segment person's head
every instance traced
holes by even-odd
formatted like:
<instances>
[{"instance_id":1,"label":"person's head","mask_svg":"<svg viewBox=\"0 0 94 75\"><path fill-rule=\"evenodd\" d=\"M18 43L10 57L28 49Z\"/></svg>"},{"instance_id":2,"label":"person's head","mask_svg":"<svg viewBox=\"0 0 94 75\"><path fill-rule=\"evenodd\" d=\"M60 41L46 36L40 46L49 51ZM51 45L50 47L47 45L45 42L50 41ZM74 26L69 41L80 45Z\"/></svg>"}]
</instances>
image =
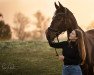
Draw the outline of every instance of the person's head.
<instances>
[{"instance_id":1,"label":"person's head","mask_svg":"<svg viewBox=\"0 0 94 75\"><path fill-rule=\"evenodd\" d=\"M77 29L73 30L70 34L69 39L72 41L81 40L83 38L83 34L81 30Z\"/></svg>"},{"instance_id":2,"label":"person's head","mask_svg":"<svg viewBox=\"0 0 94 75\"><path fill-rule=\"evenodd\" d=\"M70 34L69 39L72 41L76 41L78 46L79 51L83 61L81 62L84 62L85 61L86 53L85 47L84 40L83 32L81 30L77 29L73 30Z\"/></svg>"}]
</instances>

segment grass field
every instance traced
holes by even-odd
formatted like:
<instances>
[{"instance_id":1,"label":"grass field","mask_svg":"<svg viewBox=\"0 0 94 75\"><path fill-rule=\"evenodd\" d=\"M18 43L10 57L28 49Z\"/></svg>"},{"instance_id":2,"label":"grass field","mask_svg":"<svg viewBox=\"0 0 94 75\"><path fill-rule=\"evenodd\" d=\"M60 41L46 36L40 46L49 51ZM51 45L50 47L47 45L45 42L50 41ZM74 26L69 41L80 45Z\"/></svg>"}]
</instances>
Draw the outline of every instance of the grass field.
<instances>
[{"instance_id":1,"label":"grass field","mask_svg":"<svg viewBox=\"0 0 94 75\"><path fill-rule=\"evenodd\" d=\"M23 41L25 42L19 41L4 41L0 42L0 75L61 75L62 67L62 62L57 59L59 58L55 56L55 52L53 47L52 49L48 44L47 42L37 41L27 41L29 42ZM62 50L58 50L59 54L61 51Z\"/></svg>"}]
</instances>

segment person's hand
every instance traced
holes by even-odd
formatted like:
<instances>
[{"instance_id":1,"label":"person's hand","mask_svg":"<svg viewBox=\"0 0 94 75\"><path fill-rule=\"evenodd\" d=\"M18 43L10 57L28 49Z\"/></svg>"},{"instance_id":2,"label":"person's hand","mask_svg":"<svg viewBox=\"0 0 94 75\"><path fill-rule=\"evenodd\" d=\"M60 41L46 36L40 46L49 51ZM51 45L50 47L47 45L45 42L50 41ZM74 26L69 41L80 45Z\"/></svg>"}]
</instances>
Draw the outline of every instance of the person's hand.
<instances>
[{"instance_id":1,"label":"person's hand","mask_svg":"<svg viewBox=\"0 0 94 75\"><path fill-rule=\"evenodd\" d=\"M63 61L64 60L64 56L63 55L59 55L59 60Z\"/></svg>"}]
</instances>

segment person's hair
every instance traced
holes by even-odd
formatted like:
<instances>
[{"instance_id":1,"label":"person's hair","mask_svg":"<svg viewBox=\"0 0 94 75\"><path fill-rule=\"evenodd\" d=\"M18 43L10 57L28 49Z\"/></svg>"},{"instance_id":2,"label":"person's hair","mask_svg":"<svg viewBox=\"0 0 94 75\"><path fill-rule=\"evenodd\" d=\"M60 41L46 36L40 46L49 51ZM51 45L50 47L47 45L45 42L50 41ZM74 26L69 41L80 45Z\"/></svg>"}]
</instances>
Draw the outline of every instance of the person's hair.
<instances>
[{"instance_id":1,"label":"person's hair","mask_svg":"<svg viewBox=\"0 0 94 75\"><path fill-rule=\"evenodd\" d=\"M81 30L77 29L73 30L76 32L76 37L78 38L77 41L77 42L79 53L82 59L82 63L80 64L84 64L86 56L85 44L84 43L83 32Z\"/></svg>"}]
</instances>

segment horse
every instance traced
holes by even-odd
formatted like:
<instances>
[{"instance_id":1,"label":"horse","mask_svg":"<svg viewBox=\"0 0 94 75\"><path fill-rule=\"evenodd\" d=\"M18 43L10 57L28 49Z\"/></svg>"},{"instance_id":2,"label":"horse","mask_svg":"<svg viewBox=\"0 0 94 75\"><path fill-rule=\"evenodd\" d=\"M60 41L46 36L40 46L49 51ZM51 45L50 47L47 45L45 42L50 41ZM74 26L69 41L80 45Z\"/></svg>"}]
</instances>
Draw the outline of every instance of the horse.
<instances>
[{"instance_id":1,"label":"horse","mask_svg":"<svg viewBox=\"0 0 94 75\"><path fill-rule=\"evenodd\" d=\"M46 34L48 41L50 42L55 41L53 40L57 37L63 32L67 31L67 37L69 37L69 33L70 34L72 30L76 29L80 29L83 33L84 37L84 41L86 49L86 54L85 63L82 65L81 66L82 71L83 75L94 75L93 69L94 65L94 29L86 31L83 31L80 26L79 27L75 17L71 11L67 8L65 7L58 1L59 5L55 4L57 3L55 1L54 4L56 9L54 15L52 19L51 25L48 27L46 31L47 31ZM69 41L69 38L68 39Z\"/></svg>"}]
</instances>

